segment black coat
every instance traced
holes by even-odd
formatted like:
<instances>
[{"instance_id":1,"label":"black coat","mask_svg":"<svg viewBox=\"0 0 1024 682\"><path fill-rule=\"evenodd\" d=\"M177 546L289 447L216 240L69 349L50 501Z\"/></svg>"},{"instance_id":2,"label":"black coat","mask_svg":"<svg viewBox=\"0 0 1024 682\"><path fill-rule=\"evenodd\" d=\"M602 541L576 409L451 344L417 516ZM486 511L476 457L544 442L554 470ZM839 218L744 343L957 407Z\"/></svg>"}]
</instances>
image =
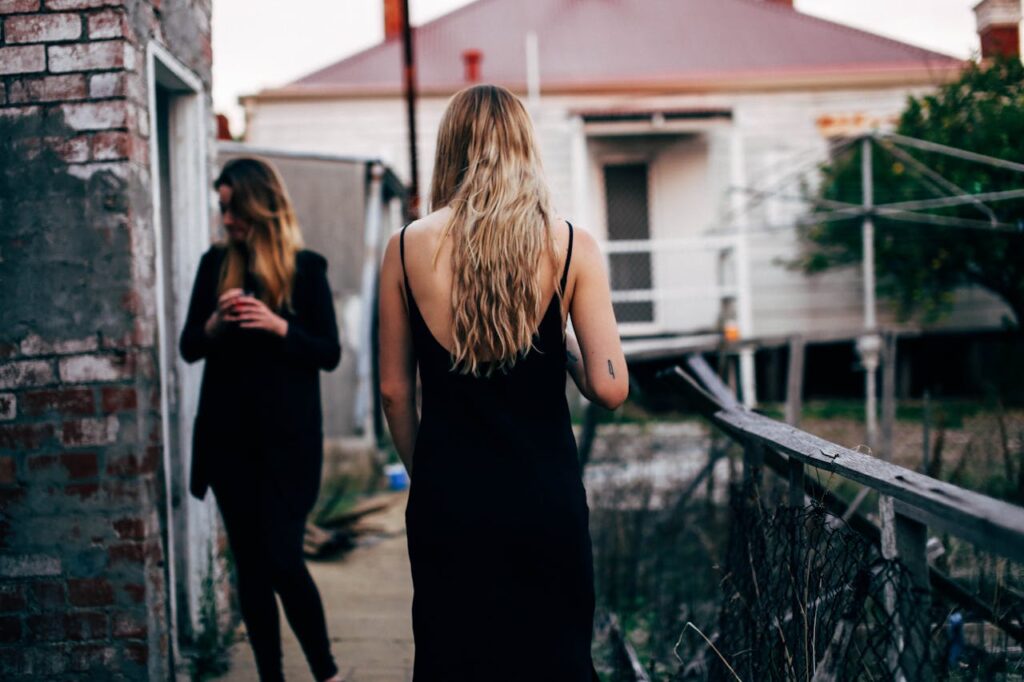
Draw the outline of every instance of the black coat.
<instances>
[{"instance_id":1,"label":"black coat","mask_svg":"<svg viewBox=\"0 0 1024 682\"><path fill-rule=\"evenodd\" d=\"M327 262L321 255L304 249L297 254L291 311L277 311L289 324L284 339L264 330L251 330L230 326L216 338L209 338L203 328L217 306L219 277L227 249L216 244L205 253L200 263L190 302L187 319L180 340L180 352L187 363L206 358L194 431L190 492L201 500L212 481L231 479L231 468L257 452L265 459L290 510L306 514L315 502L319 486L323 452L322 422L319 379L320 370L333 370L340 361L341 350L331 291L326 276ZM245 289L259 293L259 284L250 276L246 281Z\"/></svg>"}]
</instances>

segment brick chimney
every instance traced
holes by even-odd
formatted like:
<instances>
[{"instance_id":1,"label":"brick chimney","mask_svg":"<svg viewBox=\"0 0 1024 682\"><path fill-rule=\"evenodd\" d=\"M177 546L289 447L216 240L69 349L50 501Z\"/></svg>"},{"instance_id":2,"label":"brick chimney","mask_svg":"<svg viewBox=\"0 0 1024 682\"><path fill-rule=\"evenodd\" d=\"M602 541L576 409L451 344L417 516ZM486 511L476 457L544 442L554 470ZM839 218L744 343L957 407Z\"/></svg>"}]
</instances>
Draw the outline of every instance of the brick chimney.
<instances>
[{"instance_id":1,"label":"brick chimney","mask_svg":"<svg viewBox=\"0 0 1024 682\"><path fill-rule=\"evenodd\" d=\"M403 0L384 0L384 17L385 41L401 38L403 31Z\"/></svg>"},{"instance_id":2,"label":"brick chimney","mask_svg":"<svg viewBox=\"0 0 1024 682\"><path fill-rule=\"evenodd\" d=\"M481 64L483 57L482 51L475 49L468 49L462 52L464 67L464 78L467 83L476 83L480 81L481 77Z\"/></svg>"},{"instance_id":3,"label":"brick chimney","mask_svg":"<svg viewBox=\"0 0 1024 682\"><path fill-rule=\"evenodd\" d=\"M1013 57L1020 57L1020 24L1022 17L1020 0L982 0L974 8L981 45L983 58L988 59L998 56Z\"/></svg>"}]
</instances>

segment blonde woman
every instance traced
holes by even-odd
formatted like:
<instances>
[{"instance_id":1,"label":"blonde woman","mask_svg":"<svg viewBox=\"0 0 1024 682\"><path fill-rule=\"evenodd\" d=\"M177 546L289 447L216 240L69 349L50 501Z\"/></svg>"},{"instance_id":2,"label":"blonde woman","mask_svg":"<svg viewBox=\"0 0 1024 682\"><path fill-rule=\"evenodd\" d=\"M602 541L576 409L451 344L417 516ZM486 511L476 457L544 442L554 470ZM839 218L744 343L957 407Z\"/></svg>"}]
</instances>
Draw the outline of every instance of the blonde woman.
<instances>
[{"instance_id":1,"label":"blonde woman","mask_svg":"<svg viewBox=\"0 0 1024 682\"><path fill-rule=\"evenodd\" d=\"M593 238L553 215L528 115L520 102L505 89L484 85L462 91L451 100L440 127L431 196L434 212L393 236L385 253L380 282L380 371L384 410L398 451L412 477L406 520L414 589L415 682L530 681L587 682L595 678L590 653L594 603L592 559L587 506L565 392L567 370L586 397L613 409L627 396L628 381L601 254ZM416 412L416 368L422 381L422 417ZM568 317L578 337L564 334Z\"/></svg>"},{"instance_id":2,"label":"blonde woman","mask_svg":"<svg viewBox=\"0 0 1024 682\"><path fill-rule=\"evenodd\" d=\"M252 157L228 161L215 182L227 240L211 248L201 260L179 346L186 362L206 359L194 434L191 492L201 499L212 488L225 525L236 568L240 606L261 681L283 681L278 611L275 593L280 596L287 619L300 642L316 680L341 681L331 653L320 596L305 565L301 549L305 520L317 497L322 461L322 438L319 371L335 369L340 359L339 338L324 257L302 248L302 240L289 197L280 176L269 163Z\"/></svg>"}]
</instances>

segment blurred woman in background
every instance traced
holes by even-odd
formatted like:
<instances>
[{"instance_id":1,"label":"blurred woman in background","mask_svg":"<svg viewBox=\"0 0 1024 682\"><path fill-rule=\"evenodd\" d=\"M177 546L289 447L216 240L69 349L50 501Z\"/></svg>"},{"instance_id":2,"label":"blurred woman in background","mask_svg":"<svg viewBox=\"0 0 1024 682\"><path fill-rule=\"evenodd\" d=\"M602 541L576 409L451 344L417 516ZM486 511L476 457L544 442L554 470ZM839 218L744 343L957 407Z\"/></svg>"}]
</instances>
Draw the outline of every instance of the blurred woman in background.
<instances>
[{"instance_id":1,"label":"blurred woman in background","mask_svg":"<svg viewBox=\"0 0 1024 682\"><path fill-rule=\"evenodd\" d=\"M337 367L341 351L331 292L326 278L327 262L322 256L304 248L292 205L280 176L269 163L255 158L240 158L227 162L215 183L227 239L207 250L200 263L179 348L186 362L206 359L194 434L190 491L201 500L210 486L222 515L236 566L241 610L261 681L283 681L277 595L317 680L341 680L331 654L320 595L306 567L302 552L303 527L319 491L323 446L319 372Z\"/></svg>"}]
</instances>

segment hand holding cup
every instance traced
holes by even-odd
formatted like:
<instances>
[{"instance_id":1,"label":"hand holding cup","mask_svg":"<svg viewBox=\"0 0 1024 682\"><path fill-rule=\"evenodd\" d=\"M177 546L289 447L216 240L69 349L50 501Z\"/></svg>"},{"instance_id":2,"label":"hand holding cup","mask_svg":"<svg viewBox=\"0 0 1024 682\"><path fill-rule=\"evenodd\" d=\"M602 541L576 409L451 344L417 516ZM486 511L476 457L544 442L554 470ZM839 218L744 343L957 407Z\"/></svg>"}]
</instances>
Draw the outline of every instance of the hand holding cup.
<instances>
[{"instance_id":1,"label":"hand holding cup","mask_svg":"<svg viewBox=\"0 0 1024 682\"><path fill-rule=\"evenodd\" d=\"M275 313L262 301L254 296L248 294L244 294L232 300L232 321L237 321L240 328L247 329L258 329L270 332L276 335L283 337L287 334L288 322Z\"/></svg>"},{"instance_id":2,"label":"hand holding cup","mask_svg":"<svg viewBox=\"0 0 1024 682\"><path fill-rule=\"evenodd\" d=\"M235 305L237 301L244 293L242 289L238 288L232 288L221 294L218 300L217 308L210 317L205 326L206 331L209 336L215 336L222 331L226 323L232 323L236 321Z\"/></svg>"}]
</instances>

